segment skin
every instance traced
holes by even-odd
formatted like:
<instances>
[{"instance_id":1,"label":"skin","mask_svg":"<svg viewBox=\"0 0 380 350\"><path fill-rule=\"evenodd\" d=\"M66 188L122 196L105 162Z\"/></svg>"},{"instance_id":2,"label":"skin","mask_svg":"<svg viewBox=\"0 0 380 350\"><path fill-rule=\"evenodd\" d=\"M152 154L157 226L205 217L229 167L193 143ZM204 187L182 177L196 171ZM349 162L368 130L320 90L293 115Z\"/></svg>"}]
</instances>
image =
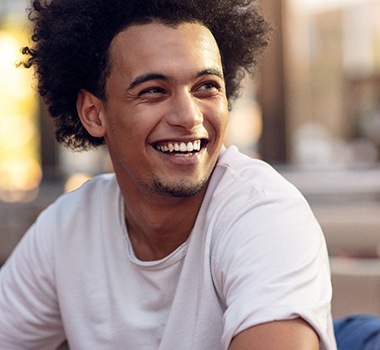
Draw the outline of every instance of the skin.
<instances>
[{"instance_id":1,"label":"skin","mask_svg":"<svg viewBox=\"0 0 380 350\"><path fill-rule=\"evenodd\" d=\"M134 25L119 33L113 40L110 47L111 73L106 84L107 100L101 101L87 91L81 91L78 98L78 110L83 124L92 136L104 136L108 147L125 203L125 215L129 234L136 255L142 260L160 259L173 251L188 238L200 207L208 181L219 155L227 123L228 111L220 54L214 38L208 29L199 24L183 23L176 28L157 23L145 25ZM157 150L157 146L166 146L201 142L202 146L198 153L178 155Z\"/></svg>"},{"instance_id":2,"label":"skin","mask_svg":"<svg viewBox=\"0 0 380 350\"><path fill-rule=\"evenodd\" d=\"M261 324L247 329L234 337L228 350L252 350L256 349L281 350L319 350L319 340L315 332L310 325L300 318L291 320L270 322Z\"/></svg>"},{"instance_id":3,"label":"skin","mask_svg":"<svg viewBox=\"0 0 380 350\"><path fill-rule=\"evenodd\" d=\"M228 109L220 52L213 36L207 28L197 23L183 23L175 27L170 27L158 22L130 26L116 36L110 45L111 72L106 85L107 99L101 100L86 90L79 91L77 106L81 121L91 135L105 138L125 203L125 217L129 235L136 255L140 260L156 260L167 256L187 239L194 224L211 175L219 155L227 125ZM247 329L236 336L231 343L230 349L293 349L318 349L318 338L310 326L300 319L288 321L270 322ZM177 145L182 147L190 142L195 147L202 146L194 152L172 152L166 151Z\"/></svg>"}]
</instances>

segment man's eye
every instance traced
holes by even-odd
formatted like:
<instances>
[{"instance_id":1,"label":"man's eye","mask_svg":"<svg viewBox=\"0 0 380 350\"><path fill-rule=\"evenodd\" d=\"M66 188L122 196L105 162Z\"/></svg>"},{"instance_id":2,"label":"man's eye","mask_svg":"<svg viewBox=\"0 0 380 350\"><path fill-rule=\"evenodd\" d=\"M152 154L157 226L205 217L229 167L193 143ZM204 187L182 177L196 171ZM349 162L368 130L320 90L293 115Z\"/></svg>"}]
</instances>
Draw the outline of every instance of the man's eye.
<instances>
[{"instance_id":1,"label":"man's eye","mask_svg":"<svg viewBox=\"0 0 380 350\"><path fill-rule=\"evenodd\" d=\"M221 89L220 85L214 82L207 82L200 85L196 88L193 95L199 98L206 98L210 97L215 96L221 91Z\"/></svg>"},{"instance_id":2,"label":"man's eye","mask_svg":"<svg viewBox=\"0 0 380 350\"><path fill-rule=\"evenodd\" d=\"M219 85L215 84L217 83L208 82L208 83L203 84L197 89L200 91L205 91L214 90L219 91Z\"/></svg>"},{"instance_id":3,"label":"man's eye","mask_svg":"<svg viewBox=\"0 0 380 350\"><path fill-rule=\"evenodd\" d=\"M162 94L166 92L161 88L157 87L151 87L153 88L149 88L142 90L139 94L139 96L147 95L152 94Z\"/></svg>"}]
</instances>

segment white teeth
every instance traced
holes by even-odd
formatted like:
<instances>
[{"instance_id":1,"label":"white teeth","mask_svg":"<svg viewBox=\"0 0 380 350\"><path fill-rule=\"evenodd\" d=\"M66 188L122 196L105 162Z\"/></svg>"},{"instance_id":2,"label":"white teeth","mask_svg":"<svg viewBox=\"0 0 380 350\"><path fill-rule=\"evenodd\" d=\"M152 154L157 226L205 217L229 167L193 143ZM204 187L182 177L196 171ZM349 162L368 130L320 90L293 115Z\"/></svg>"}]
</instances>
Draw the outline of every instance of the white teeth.
<instances>
[{"instance_id":1,"label":"white teeth","mask_svg":"<svg viewBox=\"0 0 380 350\"><path fill-rule=\"evenodd\" d=\"M159 145L156 147L158 151L165 152L169 152L171 153L175 151L176 152L182 152L186 153L196 151L200 151L201 147L201 143L200 139L195 141L186 143L183 142L179 143L169 143L166 145L159 146Z\"/></svg>"}]
</instances>

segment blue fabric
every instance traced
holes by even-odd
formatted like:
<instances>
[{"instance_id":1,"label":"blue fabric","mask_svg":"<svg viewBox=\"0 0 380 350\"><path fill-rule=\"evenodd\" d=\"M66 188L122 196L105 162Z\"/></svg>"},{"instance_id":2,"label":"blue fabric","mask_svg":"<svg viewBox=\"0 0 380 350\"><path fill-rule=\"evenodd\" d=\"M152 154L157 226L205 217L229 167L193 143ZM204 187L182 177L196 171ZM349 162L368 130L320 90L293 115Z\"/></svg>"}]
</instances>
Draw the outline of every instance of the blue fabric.
<instances>
[{"instance_id":1,"label":"blue fabric","mask_svg":"<svg viewBox=\"0 0 380 350\"><path fill-rule=\"evenodd\" d=\"M366 314L359 314L343 318L334 320L334 329L338 350L380 350L380 317Z\"/></svg>"}]
</instances>

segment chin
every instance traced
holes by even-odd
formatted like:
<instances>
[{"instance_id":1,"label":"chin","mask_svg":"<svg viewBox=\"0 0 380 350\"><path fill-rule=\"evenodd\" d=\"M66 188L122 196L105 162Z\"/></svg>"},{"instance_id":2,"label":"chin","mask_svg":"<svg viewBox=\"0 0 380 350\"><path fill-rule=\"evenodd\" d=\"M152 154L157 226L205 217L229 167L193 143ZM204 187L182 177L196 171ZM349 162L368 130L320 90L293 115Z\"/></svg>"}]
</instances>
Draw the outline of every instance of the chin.
<instances>
[{"instance_id":1,"label":"chin","mask_svg":"<svg viewBox=\"0 0 380 350\"><path fill-rule=\"evenodd\" d=\"M162 195L169 197L191 197L197 194L203 189L207 182L208 179L197 182L199 183L191 183L188 181L183 181L179 183L173 184L165 184L159 181L154 181L154 190L153 188L154 193Z\"/></svg>"}]
</instances>

